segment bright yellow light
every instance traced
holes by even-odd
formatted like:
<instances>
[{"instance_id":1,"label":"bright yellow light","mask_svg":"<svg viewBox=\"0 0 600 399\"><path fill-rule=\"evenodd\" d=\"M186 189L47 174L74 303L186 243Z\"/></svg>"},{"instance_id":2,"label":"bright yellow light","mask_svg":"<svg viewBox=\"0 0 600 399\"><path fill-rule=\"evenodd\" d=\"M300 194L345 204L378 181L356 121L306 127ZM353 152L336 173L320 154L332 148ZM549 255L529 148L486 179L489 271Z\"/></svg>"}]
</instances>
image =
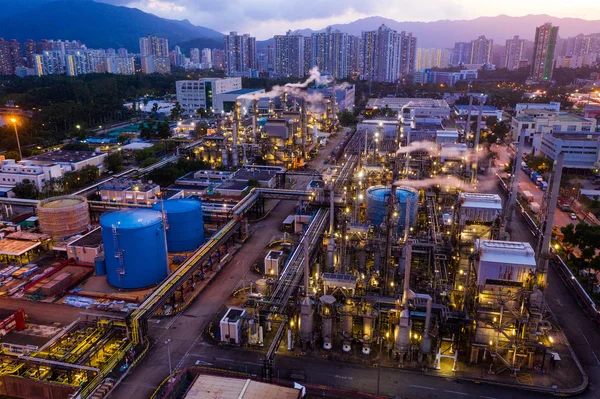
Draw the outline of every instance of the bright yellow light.
<instances>
[{"instance_id":1,"label":"bright yellow light","mask_svg":"<svg viewBox=\"0 0 600 399\"><path fill-rule=\"evenodd\" d=\"M17 122L16 118L11 118L10 120L12 123L16 123Z\"/></svg>"},{"instance_id":2,"label":"bright yellow light","mask_svg":"<svg viewBox=\"0 0 600 399\"><path fill-rule=\"evenodd\" d=\"M550 343L554 343L552 342L554 341L552 337L550 335L549 339Z\"/></svg>"}]
</instances>

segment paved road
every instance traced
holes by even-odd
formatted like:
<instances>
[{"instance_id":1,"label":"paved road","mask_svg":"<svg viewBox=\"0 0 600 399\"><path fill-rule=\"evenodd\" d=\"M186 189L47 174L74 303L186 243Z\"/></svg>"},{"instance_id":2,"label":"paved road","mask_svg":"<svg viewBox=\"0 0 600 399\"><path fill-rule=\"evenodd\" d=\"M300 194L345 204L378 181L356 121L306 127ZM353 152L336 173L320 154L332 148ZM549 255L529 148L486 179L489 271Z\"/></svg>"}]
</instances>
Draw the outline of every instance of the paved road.
<instances>
[{"instance_id":1,"label":"paved road","mask_svg":"<svg viewBox=\"0 0 600 399\"><path fill-rule=\"evenodd\" d=\"M519 183L522 191L528 191L534 195L534 201L541 205L543 201L543 197L546 193L546 191L541 190L525 173L519 166L518 170L519 176ZM569 216L570 212L565 212L557 208L555 215L554 225L557 226L562 227L572 223L577 225L577 221L572 220ZM513 157L512 152L511 153L506 145L493 145L492 150L499 154L499 162L503 165L509 163L509 158Z\"/></svg>"}]
</instances>

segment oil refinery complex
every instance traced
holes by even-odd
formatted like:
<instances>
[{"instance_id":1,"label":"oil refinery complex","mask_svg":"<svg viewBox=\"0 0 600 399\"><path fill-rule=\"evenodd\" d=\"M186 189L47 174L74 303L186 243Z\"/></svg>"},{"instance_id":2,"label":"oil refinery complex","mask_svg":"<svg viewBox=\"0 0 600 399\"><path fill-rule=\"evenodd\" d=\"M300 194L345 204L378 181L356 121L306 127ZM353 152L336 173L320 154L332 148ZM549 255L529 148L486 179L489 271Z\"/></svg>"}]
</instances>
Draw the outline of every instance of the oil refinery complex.
<instances>
[{"instance_id":1,"label":"oil refinery complex","mask_svg":"<svg viewBox=\"0 0 600 399\"><path fill-rule=\"evenodd\" d=\"M220 120L215 132L178 150L179 156L199 158L232 171L195 171L179 179L172 187L155 189L140 168L78 194L41 201L2 200L4 206L35 208L40 227L35 233L6 227L0 249L16 270L0 269L5 303L16 302L27 311L27 303L81 310L69 323L39 343L10 342L18 333L5 331L0 378L0 395L23 398L103 398L113 392L123 378L161 344L152 335L153 323L181 318L217 353L260 355L259 373L244 372L248 387L261 385L251 379L286 385L273 366L278 356L328 359L332 368L347 362L367 369L388 367L449 376L455 375L549 393L576 394L585 389L587 380L563 333L557 329L545 297L549 264L555 261L550 239L563 163L560 155L545 204L546 228L535 245L516 239L521 216L517 200L518 177L507 184L499 178L481 141L482 111L474 132L469 125L450 125L451 110L443 100L409 99L398 101L398 118L363 119L353 131L338 127L336 96L308 94L303 85L290 85L270 91L242 93L229 114ZM235 266L234 255L249 259L253 265L234 279L241 281L209 324L200 326L194 317L184 318L189 307L202 304L205 287L221 284L222 273ZM183 362L172 369L169 351L169 369L154 397L200 397L207 383ZM37 256L53 252L67 260L46 262ZM294 208L279 221L276 210L285 205ZM259 234L268 244L255 249L252 238ZM278 397L300 397L293 391L282 387ZM268 165L251 164L259 154ZM511 384L516 380L531 378L532 384ZM20 249L9 253L7 239ZM519 166L523 142L515 155ZM473 134L474 147L465 144ZM302 381L298 374L288 379ZM561 361L560 372L553 369Z\"/></svg>"}]
</instances>

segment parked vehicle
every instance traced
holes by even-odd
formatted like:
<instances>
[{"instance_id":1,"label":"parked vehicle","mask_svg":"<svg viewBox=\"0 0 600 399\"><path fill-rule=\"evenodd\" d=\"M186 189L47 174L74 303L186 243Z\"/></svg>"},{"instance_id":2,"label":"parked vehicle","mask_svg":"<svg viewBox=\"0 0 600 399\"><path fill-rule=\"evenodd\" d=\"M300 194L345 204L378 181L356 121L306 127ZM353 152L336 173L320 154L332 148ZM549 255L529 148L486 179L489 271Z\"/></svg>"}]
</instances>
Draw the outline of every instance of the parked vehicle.
<instances>
[{"instance_id":1,"label":"parked vehicle","mask_svg":"<svg viewBox=\"0 0 600 399\"><path fill-rule=\"evenodd\" d=\"M573 220L577 220L577 216L575 212L574 214L573 212L569 214L570 218Z\"/></svg>"}]
</instances>

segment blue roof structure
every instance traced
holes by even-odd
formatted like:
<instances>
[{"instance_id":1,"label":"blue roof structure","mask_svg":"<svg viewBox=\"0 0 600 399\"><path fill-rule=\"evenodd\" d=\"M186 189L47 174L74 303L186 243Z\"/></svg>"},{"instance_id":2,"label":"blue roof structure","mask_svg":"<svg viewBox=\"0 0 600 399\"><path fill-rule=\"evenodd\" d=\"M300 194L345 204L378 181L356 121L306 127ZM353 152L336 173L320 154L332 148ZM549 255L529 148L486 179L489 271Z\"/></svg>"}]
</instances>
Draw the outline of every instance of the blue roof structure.
<instances>
[{"instance_id":1,"label":"blue roof structure","mask_svg":"<svg viewBox=\"0 0 600 399\"><path fill-rule=\"evenodd\" d=\"M261 90L256 88L252 89L247 88L245 89L240 89L228 92L225 94L237 94L241 95L256 92Z\"/></svg>"},{"instance_id":2,"label":"blue roof structure","mask_svg":"<svg viewBox=\"0 0 600 399\"><path fill-rule=\"evenodd\" d=\"M136 209L134 210L124 210L107 213L101 216L100 222L103 227L109 227L113 225L117 226L120 229L137 229L141 227L151 226L162 221L162 213L157 211L146 209Z\"/></svg>"}]
</instances>

